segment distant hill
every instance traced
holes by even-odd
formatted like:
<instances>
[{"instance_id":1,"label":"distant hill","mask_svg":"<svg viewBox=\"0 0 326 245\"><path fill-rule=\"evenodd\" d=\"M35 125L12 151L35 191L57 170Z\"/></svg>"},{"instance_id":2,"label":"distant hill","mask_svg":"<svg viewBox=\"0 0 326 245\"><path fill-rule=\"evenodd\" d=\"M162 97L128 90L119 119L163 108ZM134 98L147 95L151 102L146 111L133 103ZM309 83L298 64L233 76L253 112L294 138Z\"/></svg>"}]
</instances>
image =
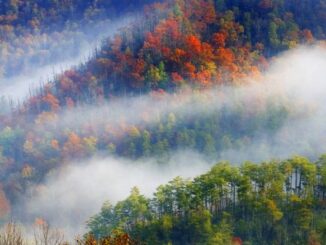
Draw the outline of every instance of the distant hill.
<instances>
[{"instance_id":1,"label":"distant hill","mask_svg":"<svg viewBox=\"0 0 326 245\"><path fill-rule=\"evenodd\" d=\"M63 0L45 1L28 0L26 1L0 1L0 8L0 83L2 78L10 78L19 74L27 73L37 67L59 62L64 58L73 58L83 47L81 41L91 42L102 36L101 33L107 24L121 16L125 16L129 14L134 14L142 9L143 5L152 2L148 0L138 1L100 1L96 0L76 1L67 1Z\"/></svg>"}]
</instances>

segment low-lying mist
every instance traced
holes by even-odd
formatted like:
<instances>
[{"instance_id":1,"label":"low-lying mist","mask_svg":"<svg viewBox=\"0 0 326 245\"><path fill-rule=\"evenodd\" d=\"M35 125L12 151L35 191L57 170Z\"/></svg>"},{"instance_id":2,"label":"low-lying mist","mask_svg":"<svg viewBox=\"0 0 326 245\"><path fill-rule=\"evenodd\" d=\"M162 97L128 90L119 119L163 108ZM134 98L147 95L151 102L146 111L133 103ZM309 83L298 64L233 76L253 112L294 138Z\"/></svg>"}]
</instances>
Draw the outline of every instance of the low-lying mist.
<instances>
[{"instance_id":1,"label":"low-lying mist","mask_svg":"<svg viewBox=\"0 0 326 245\"><path fill-rule=\"evenodd\" d=\"M71 109L62 113L63 117L59 122L55 122L55 128L51 123L45 127L54 128L59 132L67 129L78 131L85 123L89 123L95 128L107 123L118 126L122 121L128 124L139 126L145 125L150 126L156 124L159 117L172 113L190 115L190 119L207 113L225 111L236 112L239 107L244 108L248 117L255 115L256 111L266 110L267 101L272 101L273 105L286 106L291 112L281 125L272 135L261 130L251 138L250 143L240 147L227 149L219 152L214 161L221 160L229 160L236 164L246 160L259 161L274 158L286 158L296 154L300 154L313 158L326 151L326 48L318 45L313 47L301 47L283 54L275 58L269 69L260 79L247 82L240 86L218 88L207 91L188 92L176 95L168 95L156 97L149 96L127 99L118 99L103 106L83 106ZM121 158L109 157L98 157L82 163L73 162L62 169L49 175L43 186L32 187L23 201L24 205L19 205L15 213L16 217L32 222L35 217L43 217L55 226L63 227L72 234L83 232L86 220L93 214L97 212L104 201L108 200L113 203L126 197L133 186L139 186L142 193L150 195L159 184L165 183L175 176L192 177L201 173L214 163L199 154L189 151L185 151L174 154L166 163L157 164L158 160L154 157L150 159L140 159L136 161Z\"/></svg>"},{"instance_id":2,"label":"low-lying mist","mask_svg":"<svg viewBox=\"0 0 326 245\"><path fill-rule=\"evenodd\" d=\"M168 182L174 177L181 176L189 178L207 170L209 165L200 155L189 151L177 153L164 162L153 159L144 159L136 161L120 158L112 157L94 157L93 159L82 162L74 162L59 170L50 174L43 186L39 186L31 188L25 199L19 205L14 212L17 219L23 220L28 223L33 223L36 217L41 217L48 221L52 227L56 227L63 228L68 235L72 238L77 234L82 234L85 230L85 222L100 209L104 201L109 201L113 204L127 197L132 187L137 186L141 192L147 195L151 195L159 185Z\"/></svg>"},{"instance_id":3,"label":"low-lying mist","mask_svg":"<svg viewBox=\"0 0 326 245\"><path fill-rule=\"evenodd\" d=\"M251 144L237 150L231 149L222 153L221 158L239 162L246 160L260 161L265 159L276 158L286 158L297 153L311 158L315 158L326 152L326 72L325 68L326 64L326 46L314 46L312 47L302 47L285 53L275 58L270 68L263 77L263 84L269 97L277 102L280 94L286 98L292 111L291 115L287 118L282 127L278 129L274 135L262 135L255 137Z\"/></svg>"},{"instance_id":4,"label":"low-lying mist","mask_svg":"<svg viewBox=\"0 0 326 245\"><path fill-rule=\"evenodd\" d=\"M85 128L90 129L99 137L107 132L107 128L114 132L128 126L134 126L142 128L149 128L160 123L172 113L176 116L176 120L191 120L211 114L217 117L222 113L231 114L239 114L241 118L247 119L251 117L259 125L253 125L256 134L250 136L250 144L234 149L229 149L220 153L218 158L228 159L232 161L240 162L244 160L253 160L258 161L273 157L279 157L283 158L295 154L302 154L312 157L326 151L325 146L326 125L324 124L326 117L326 72L324 68L326 64L326 52L324 47L318 46L311 47L301 47L285 53L274 59L269 70L258 79L246 81L237 87L225 86L207 90L187 90L172 94L158 94L129 98L119 98L100 105L85 105L61 111L59 116L43 124L46 130L55 131L57 135L61 132L75 132L82 133ZM282 122L271 135L266 128L259 124L262 113L274 113L270 110L271 106L276 111L285 109L289 112L282 118ZM242 125L242 121L236 121L234 126L247 128L252 125ZM250 120L244 120L245 124ZM226 129L220 128L221 132ZM233 127L227 124L228 128Z\"/></svg>"}]
</instances>

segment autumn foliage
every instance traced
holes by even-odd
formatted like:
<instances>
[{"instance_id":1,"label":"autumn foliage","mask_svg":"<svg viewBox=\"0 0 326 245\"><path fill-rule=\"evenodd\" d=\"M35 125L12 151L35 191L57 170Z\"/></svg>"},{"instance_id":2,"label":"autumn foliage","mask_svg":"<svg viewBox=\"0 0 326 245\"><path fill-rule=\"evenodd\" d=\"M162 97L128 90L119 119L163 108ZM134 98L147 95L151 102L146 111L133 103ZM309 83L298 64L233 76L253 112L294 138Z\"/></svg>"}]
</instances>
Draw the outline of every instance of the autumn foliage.
<instances>
[{"instance_id":1,"label":"autumn foliage","mask_svg":"<svg viewBox=\"0 0 326 245\"><path fill-rule=\"evenodd\" d=\"M178 115L159 116L158 124L151 127L127 124L123 118L115 125L105 122L95 125L90 122L83 123L78 127L74 125L58 131L63 120L64 114L84 105L100 106L117 98L146 94L158 101L169 93L177 97L175 104L183 97L179 91L201 91L221 85L235 86L246 83L248 78L259 78L269 65L269 59L282 51L304 44L311 45L317 40L325 38L325 1L290 0L286 1L256 0L239 1L183 0L151 1L103 0L71 1L62 0L48 1L23 1L0 1L0 78L14 76L14 71L31 69L20 58L32 59L37 65L46 65L49 61L49 49L54 47L59 54L67 50L55 46L60 42L75 43L69 33L79 32L73 28L89 24L139 8L142 14L135 17L130 25L122 29L113 37L103 40L101 47L96 49L90 59L79 66L71 68L55 76L50 82L42 81L43 86L30 92L30 96L24 101L9 103L9 109L0 108L0 171L3 177L0 192L0 219L10 214L10 203L16 203L30 185L42 183L48 173L74 159L83 159L98 154L113 154L134 159L155 155L162 156L170 150L189 148L203 152L208 156L216 156L223 150L248 144L257 130L266 130L271 133L282 126L289 112L288 105L277 109L270 105L269 110L248 115L248 108L240 103L237 113L224 112L201 118L191 119ZM271 214L276 222L280 217L276 203L265 201L264 207L275 212ZM144 125L156 111L149 107L141 113ZM72 25L68 32L61 28ZM38 47L43 47L42 52L35 52ZM221 92L217 96L222 98L227 96ZM121 236L122 243L128 238ZM255 105L262 105L258 99ZM235 238L235 243L241 242Z\"/></svg>"}]
</instances>

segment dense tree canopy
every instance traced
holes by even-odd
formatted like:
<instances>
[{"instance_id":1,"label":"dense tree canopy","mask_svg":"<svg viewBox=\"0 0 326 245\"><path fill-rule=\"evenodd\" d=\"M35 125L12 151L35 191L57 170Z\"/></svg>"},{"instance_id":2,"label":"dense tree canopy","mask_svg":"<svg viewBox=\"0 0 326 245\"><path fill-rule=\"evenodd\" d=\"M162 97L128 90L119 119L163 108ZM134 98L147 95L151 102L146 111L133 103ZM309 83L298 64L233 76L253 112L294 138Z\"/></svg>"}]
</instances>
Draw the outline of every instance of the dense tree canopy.
<instances>
[{"instance_id":1,"label":"dense tree canopy","mask_svg":"<svg viewBox=\"0 0 326 245\"><path fill-rule=\"evenodd\" d=\"M284 161L275 160L258 164L247 162L238 167L233 166L228 162L221 162L212 167L210 171L197 177L191 181L177 177L168 183L157 188L153 198L147 198L139 193L137 188L132 189L129 197L113 206L109 203L104 204L100 213L91 218L88 223L90 233L99 239L106 236L127 232L135 239L146 244L286 244L322 244L326 236L325 223L326 218L325 199L325 185L323 178L325 163L325 156L321 156L317 162L313 163L303 157L297 156Z\"/></svg>"}]
</instances>

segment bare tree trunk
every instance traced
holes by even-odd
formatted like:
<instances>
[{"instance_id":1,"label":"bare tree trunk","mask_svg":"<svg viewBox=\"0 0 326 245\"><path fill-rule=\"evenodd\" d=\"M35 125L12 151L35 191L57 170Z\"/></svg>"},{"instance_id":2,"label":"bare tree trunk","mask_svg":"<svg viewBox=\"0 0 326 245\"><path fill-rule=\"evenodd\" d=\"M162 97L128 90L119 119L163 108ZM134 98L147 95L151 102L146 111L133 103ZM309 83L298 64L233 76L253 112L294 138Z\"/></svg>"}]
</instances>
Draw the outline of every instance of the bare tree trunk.
<instances>
[{"instance_id":1,"label":"bare tree trunk","mask_svg":"<svg viewBox=\"0 0 326 245\"><path fill-rule=\"evenodd\" d=\"M64 237L63 233L56 229L50 229L50 226L45 222L41 224L40 224L36 230L34 232L34 239L35 245L63 245L68 243L64 241Z\"/></svg>"},{"instance_id":2,"label":"bare tree trunk","mask_svg":"<svg viewBox=\"0 0 326 245\"><path fill-rule=\"evenodd\" d=\"M21 229L17 224L13 223L8 223L3 229L3 230L0 235L0 244L3 245L26 245L26 243L23 238L22 234Z\"/></svg>"}]
</instances>

